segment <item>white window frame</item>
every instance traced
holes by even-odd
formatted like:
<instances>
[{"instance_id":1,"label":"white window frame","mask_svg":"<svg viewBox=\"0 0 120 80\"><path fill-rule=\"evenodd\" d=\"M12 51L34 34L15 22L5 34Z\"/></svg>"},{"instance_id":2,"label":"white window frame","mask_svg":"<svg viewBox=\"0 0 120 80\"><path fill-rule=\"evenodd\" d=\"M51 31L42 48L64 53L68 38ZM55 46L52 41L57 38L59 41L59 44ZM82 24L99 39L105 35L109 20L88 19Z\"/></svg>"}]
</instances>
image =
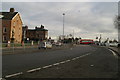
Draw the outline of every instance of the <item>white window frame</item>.
<instances>
[{"instance_id":1,"label":"white window frame","mask_svg":"<svg viewBox=\"0 0 120 80\"><path fill-rule=\"evenodd\" d=\"M7 28L5 27L3 27L3 33L6 33L7 32ZM5 30L6 28L6 32Z\"/></svg>"},{"instance_id":2,"label":"white window frame","mask_svg":"<svg viewBox=\"0 0 120 80\"><path fill-rule=\"evenodd\" d=\"M14 26L16 26L16 22L14 20L13 25Z\"/></svg>"},{"instance_id":3,"label":"white window frame","mask_svg":"<svg viewBox=\"0 0 120 80\"><path fill-rule=\"evenodd\" d=\"M5 36L3 36L3 41L6 41L7 39L7 37ZM5 40L5 38L6 38L6 39Z\"/></svg>"}]
</instances>

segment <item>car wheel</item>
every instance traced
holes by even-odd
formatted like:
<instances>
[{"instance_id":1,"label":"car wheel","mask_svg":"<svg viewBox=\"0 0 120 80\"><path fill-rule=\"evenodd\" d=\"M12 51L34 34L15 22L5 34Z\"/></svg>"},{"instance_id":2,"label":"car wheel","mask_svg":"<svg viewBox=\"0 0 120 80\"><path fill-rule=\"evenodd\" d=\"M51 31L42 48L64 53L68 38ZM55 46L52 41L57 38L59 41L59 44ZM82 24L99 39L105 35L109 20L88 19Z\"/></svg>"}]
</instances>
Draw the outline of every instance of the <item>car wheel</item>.
<instances>
[{"instance_id":1,"label":"car wheel","mask_svg":"<svg viewBox=\"0 0 120 80\"><path fill-rule=\"evenodd\" d=\"M120 44L118 44L118 47L120 47Z\"/></svg>"}]
</instances>

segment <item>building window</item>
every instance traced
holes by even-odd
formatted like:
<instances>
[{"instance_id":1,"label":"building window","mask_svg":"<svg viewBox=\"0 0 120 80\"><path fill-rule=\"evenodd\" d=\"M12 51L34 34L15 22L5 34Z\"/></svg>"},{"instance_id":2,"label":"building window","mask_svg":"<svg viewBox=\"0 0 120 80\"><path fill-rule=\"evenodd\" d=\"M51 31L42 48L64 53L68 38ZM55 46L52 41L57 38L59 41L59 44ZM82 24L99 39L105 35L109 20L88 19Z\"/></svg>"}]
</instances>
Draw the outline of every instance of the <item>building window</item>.
<instances>
[{"instance_id":1,"label":"building window","mask_svg":"<svg viewBox=\"0 0 120 80\"><path fill-rule=\"evenodd\" d=\"M6 27L3 27L3 32L6 33L7 31Z\"/></svg>"},{"instance_id":2,"label":"building window","mask_svg":"<svg viewBox=\"0 0 120 80\"><path fill-rule=\"evenodd\" d=\"M17 24L14 22L13 25L14 26Z\"/></svg>"},{"instance_id":3,"label":"building window","mask_svg":"<svg viewBox=\"0 0 120 80\"><path fill-rule=\"evenodd\" d=\"M3 35L3 41L6 41L7 40L5 35L4 37Z\"/></svg>"}]
</instances>

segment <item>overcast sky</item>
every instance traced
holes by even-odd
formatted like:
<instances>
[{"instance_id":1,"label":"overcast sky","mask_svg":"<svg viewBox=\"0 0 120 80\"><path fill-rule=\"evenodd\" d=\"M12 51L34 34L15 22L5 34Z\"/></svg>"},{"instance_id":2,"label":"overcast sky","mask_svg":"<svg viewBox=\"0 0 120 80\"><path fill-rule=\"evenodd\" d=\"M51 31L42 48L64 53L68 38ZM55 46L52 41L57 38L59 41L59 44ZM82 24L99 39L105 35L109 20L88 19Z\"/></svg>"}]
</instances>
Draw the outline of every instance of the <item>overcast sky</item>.
<instances>
[{"instance_id":1,"label":"overcast sky","mask_svg":"<svg viewBox=\"0 0 120 80\"><path fill-rule=\"evenodd\" d=\"M15 8L15 11L20 13L22 20L24 25L28 25L30 27L28 28L33 28L36 26L40 26L41 24L45 26L45 28L49 30L49 36L53 37L57 36L62 35L63 25L63 15L61 14L65 13L65 34L73 34L73 29L76 37L86 38L90 38L94 39L101 34L103 39L109 38L113 40L113 39L117 39L117 29L115 29L113 22L115 17L118 13L118 3L116 2L5 2L3 3L2 4L2 11L4 11L5 12L10 10L8 9L12 7Z\"/></svg>"}]
</instances>

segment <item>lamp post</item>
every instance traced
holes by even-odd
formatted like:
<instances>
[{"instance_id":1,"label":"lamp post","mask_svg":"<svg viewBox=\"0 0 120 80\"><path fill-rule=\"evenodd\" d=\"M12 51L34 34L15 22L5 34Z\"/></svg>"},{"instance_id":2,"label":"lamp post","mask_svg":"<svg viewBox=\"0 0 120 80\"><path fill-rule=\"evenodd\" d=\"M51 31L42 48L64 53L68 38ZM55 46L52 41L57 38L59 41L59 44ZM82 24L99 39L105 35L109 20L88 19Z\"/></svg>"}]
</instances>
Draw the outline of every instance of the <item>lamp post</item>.
<instances>
[{"instance_id":1,"label":"lamp post","mask_svg":"<svg viewBox=\"0 0 120 80\"><path fill-rule=\"evenodd\" d=\"M64 35L64 19L65 13L63 13L63 37Z\"/></svg>"}]
</instances>

